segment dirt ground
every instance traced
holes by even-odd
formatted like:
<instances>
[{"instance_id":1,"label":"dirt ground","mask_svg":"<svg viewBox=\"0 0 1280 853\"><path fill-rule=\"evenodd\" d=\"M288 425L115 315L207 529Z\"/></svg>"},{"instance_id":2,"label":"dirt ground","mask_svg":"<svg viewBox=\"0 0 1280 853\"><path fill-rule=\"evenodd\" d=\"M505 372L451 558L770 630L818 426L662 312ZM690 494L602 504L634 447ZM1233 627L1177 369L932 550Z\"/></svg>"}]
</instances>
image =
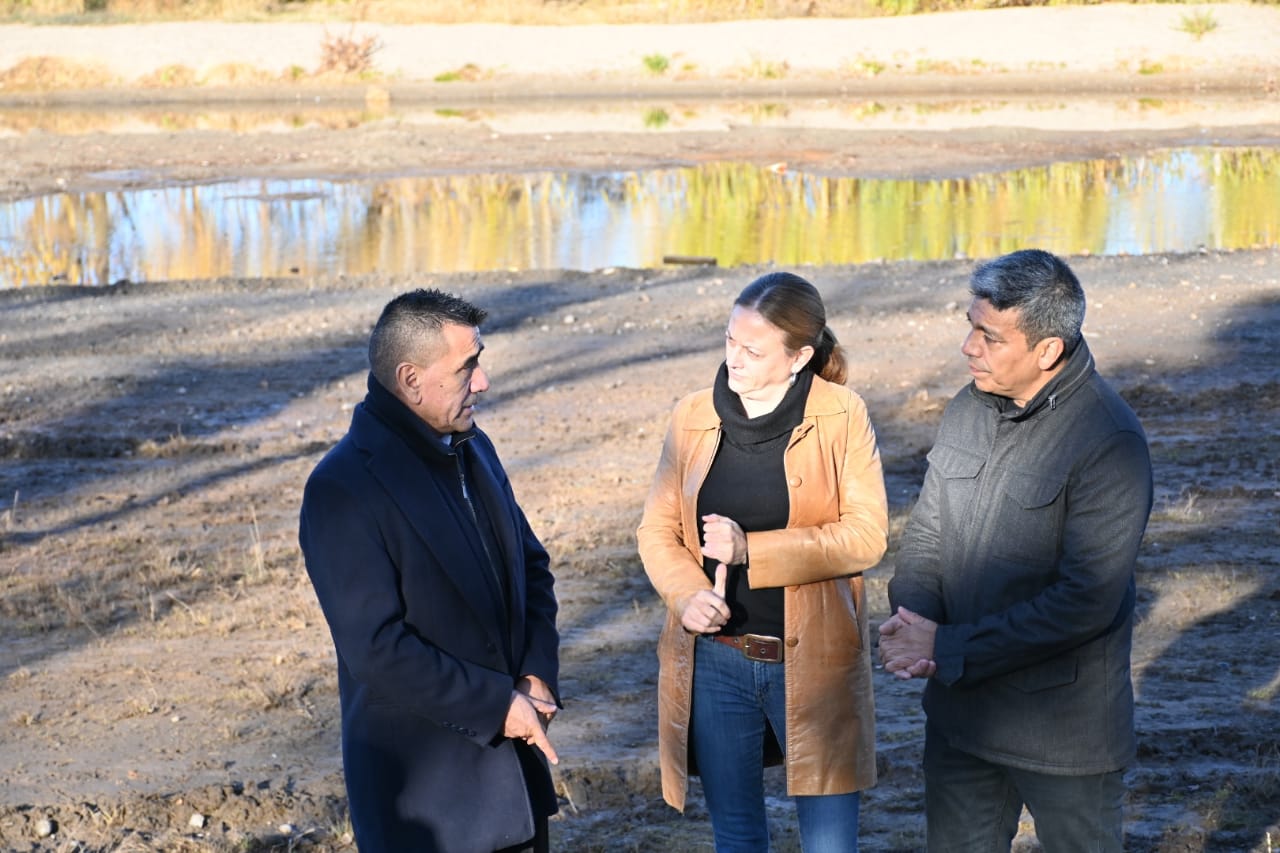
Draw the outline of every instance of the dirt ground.
<instances>
[{"instance_id":1,"label":"dirt ground","mask_svg":"<svg viewBox=\"0 0 1280 853\"><path fill-rule=\"evenodd\" d=\"M662 612L636 558L634 532L672 403L713 377L726 314L737 291L765 268L672 268L166 282L101 288L39 287L0 291L0 760L0 849L19 851L352 850L343 800L333 649L296 548L296 517L305 475L344 430L364 391L366 334L384 302L410 286L444 286L490 309L486 358L494 383L478 421L497 441L525 510L553 556L562 611L564 711L554 727L562 808L552 827L556 851L691 851L712 849L699 796L683 817L662 804L657 779L654 647ZM1144 419L1156 463L1157 504L1139 565L1140 615L1134 653L1140 757L1128 775L1127 829L1131 851L1266 851L1280 844L1280 581L1276 535L1280 495L1280 247L1230 253L1070 259L1090 296L1086 333L1102 368ZM117 183L251 176L364 175L414 170L615 169L726 159L843 174L943 175L1205 142L1197 125L1104 131L904 130L739 127L678 133L492 132L484 126L424 126L390 120L279 131L17 133L0 138L0 198ZM824 292L833 328L852 353L851 385L868 400L884 459L895 534L888 559L870 574L873 621L883 620L896 536L915 497L942 404L968 380L959 351L970 259L799 269ZM879 785L864 796L862 844L869 852L923 849L920 685L877 678ZM770 774L776 849L798 851L791 808ZM1277 123L1213 128L1214 140L1275 146ZM1036 850L1028 818L1018 848Z\"/></svg>"}]
</instances>

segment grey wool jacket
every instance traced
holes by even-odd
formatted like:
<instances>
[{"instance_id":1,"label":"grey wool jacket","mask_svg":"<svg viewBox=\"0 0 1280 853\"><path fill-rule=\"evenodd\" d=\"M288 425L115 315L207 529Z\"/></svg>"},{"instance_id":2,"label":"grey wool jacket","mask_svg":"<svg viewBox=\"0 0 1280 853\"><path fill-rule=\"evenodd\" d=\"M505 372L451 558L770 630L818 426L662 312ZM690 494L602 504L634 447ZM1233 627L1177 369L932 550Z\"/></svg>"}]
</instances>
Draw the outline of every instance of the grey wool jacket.
<instances>
[{"instance_id":1,"label":"grey wool jacket","mask_svg":"<svg viewBox=\"0 0 1280 853\"><path fill-rule=\"evenodd\" d=\"M996 763L1050 774L1079 775L1107 772L1125 767L1135 755L1130 657L1135 601L1135 562L1152 504L1152 475L1147 441L1136 415L1098 373L1083 339L1062 369L1024 408L970 385L952 399L945 410L922 490L903 536L888 594L893 607L904 606L939 623L935 644L936 673L925 689L924 704L930 727L954 747Z\"/></svg>"}]
</instances>

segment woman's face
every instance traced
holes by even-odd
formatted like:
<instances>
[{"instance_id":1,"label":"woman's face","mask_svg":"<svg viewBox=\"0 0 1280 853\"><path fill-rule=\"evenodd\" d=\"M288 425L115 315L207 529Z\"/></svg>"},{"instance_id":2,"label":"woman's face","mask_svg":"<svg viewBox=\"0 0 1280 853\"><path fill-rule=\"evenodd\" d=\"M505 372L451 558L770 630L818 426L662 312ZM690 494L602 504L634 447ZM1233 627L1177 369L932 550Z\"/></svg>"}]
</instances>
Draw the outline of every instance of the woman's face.
<instances>
[{"instance_id":1,"label":"woman's face","mask_svg":"<svg viewBox=\"0 0 1280 853\"><path fill-rule=\"evenodd\" d=\"M779 402L786 393L792 373L801 369L813 354L812 348L807 346L796 352L789 352L785 345L783 331L770 323L755 309L734 305L726 331L725 358L728 371L728 387L743 399L758 402Z\"/></svg>"}]
</instances>

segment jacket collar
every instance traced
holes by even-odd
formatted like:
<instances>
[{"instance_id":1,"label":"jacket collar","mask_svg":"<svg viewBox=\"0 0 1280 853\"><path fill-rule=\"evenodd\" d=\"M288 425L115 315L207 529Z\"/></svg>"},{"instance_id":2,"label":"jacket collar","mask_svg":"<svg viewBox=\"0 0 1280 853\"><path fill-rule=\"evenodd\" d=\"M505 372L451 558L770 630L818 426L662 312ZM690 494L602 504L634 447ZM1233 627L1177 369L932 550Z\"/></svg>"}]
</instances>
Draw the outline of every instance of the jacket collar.
<instances>
[{"instance_id":1,"label":"jacket collar","mask_svg":"<svg viewBox=\"0 0 1280 853\"><path fill-rule=\"evenodd\" d=\"M439 460L454 454L453 448L474 436L474 428L465 432L442 436L430 428L370 372L367 382L368 392L363 403L365 410L398 435L420 457Z\"/></svg>"},{"instance_id":2,"label":"jacket collar","mask_svg":"<svg viewBox=\"0 0 1280 853\"><path fill-rule=\"evenodd\" d=\"M1095 373L1095 363L1086 341L1082 337L1060 372L1056 375L1028 401L1025 406L1018 408L1007 398L978 390L975 383L970 385L971 392L986 404L996 409L1004 418L1017 421L1027 419L1046 409L1052 411L1079 389Z\"/></svg>"},{"instance_id":3,"label":"jacket collar","mask_svg":"<svg viewBox=\"0 0 1280 853\"><path fill-rule=\"evenodd\" d=\"M505 643L503 631L488 615L493 612L495 590L473 566L483 553L483 545L477 537L474 518L469 516L460 500L446 484L457 482L459 460L457 447L479 435L476 428L452 436L452 445L447 445L403 404L370 377L370 395L356 408L349 437L366 456L365 466L399 509L446 576L450 578L500 648ZM502 486L483 450L483 441L478 451L466 454L474 463L468 467L468 483L486 494L492 516L491 520L504 554L520 556L518 533L502 500ZM523 596L523 579L518 571L512 575L517 586L513 596ZM436 471L440 476L422 476L422 463Z\"/></svg>"}]
</instances>

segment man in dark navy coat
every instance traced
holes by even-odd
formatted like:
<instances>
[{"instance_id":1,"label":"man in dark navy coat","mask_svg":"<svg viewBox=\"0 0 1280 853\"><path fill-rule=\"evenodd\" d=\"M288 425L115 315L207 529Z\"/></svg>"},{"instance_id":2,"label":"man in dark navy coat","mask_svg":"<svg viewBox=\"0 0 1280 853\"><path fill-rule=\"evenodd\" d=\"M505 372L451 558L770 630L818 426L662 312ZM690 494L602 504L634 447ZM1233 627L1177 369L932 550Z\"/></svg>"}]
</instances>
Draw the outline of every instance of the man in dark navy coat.
<instances>
[{"instance_id":1,"label":"man in dark navy coat","mask_svg":"<svg viewBox=\"0 0 1280 853\"><path fill-rule=\"evenodd\" d=\"M545 729L559 707L557 609L547 554L525 520L490 439L474 425L475 407L490 381L480 363L482 309L437 290L416 290L397 297L386 305L370 337L368 395L355 409L349 433L320 461L307 482L301 512L300 539L305 561L337 650L345 778L355 839L362 853L477 853L547 849L547 818L557 807L547 761L558 761Z\"/></svg>"}]
</instances>

